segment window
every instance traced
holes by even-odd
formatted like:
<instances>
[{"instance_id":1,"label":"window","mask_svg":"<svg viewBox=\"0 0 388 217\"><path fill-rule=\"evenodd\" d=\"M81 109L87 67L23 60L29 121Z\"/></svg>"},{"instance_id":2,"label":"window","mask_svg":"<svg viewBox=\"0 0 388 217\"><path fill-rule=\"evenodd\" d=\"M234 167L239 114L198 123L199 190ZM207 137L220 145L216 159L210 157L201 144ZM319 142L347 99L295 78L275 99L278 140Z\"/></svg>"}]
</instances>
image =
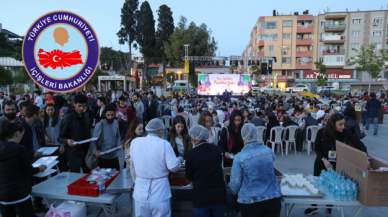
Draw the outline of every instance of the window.
<instances>
[{"instance_id":1,"label":"window","mask_svg":"<svg viewBox=\"0 0 388 217\"><path fill-rule=\"evenodd\" d=\"M266 29L277 29L277 23L276 21L274 22L261 22L259 23L259 27L264 27Z\"/></svg>"},{"instance_id":2,"label":"window","mask_svg":"<svg viewBox=\"0 0 388 217\"><path fill-rule=\"evenodd\" d=\"M287 76L292 76L292 70L287 70Z\"/></svg>"},{"instance_id":3,"label":"window","mask_svg":"<svg viewBox=\"0 0 388 217\"><path fill-rule=\"evenodd\" d=\"M289 53L287 52L291 51L291 46L282 46L282 49L283 53Z\"/></svg>"},{"instance_id":4,"label":"window","mask_svg":"<svg viewBox=\"0 0 388 217\"><path fill-rule=\"evenodd\" d=\"M255 45L255 41L253 41L253 48Z\"/></svg>"},{"instance_id":5,"label":"window","mask_svg":"<svg viewBox=\"0 0 388 217\"><path fill-rule=\"evenodd\" d=\"M292 20L284 20L283 23L283 27L288 27L292 26Z\"/></svg>"},{"instance_id":6,"label":"window","mask_svg":"<svg viewBox=\"0 0 388 217\"><path fill-rule=\"evenodd\" d=\"M374 18L373 21L373 23L383 23L383 19L381 18Z\"/></svg>"},{"instance_id":7,"label":"window","mask_svg":"<svg viewBox=\"0 0 388 217\"><path fill-rule=\"evenodd\" d=\"M325 26L326 21L321 21L320 24L320 26Z\"/></svg>"},{"instance_id":8,"label":"window","mask_svg":"<svg viewBox=\"0 0 388 217\"><path fill-rule=\"evenodd\" d=\"M352 24L361 24L361 19L352 19Z\"/></svg>"},{"instance_id":9,"label":"window","mask_svg":"<svg viewBox=\"0 0 388 217\"><path fill-rule=\"evenodd\" d=\"M381 44L379 43L372 43L370 44L375 46L375 48L374 52L376 52L376 50L381 49Z\"/></svg>"},{"instance_id":10,"label":"window","mask_svg":"<svg viewBox=\"0 0 388 217\"><path fill-rule=\"evenodd\" d=\"M283 39L291 39L291 34L289 33L285 34L283 34Z\"/></svg>"},{"instance_id":11,"label":"window","mask_svg":"<svg viewBox=\"0 0 388 217\"><path fill-rule=\"evenodd\" d=\"M328 55L324 57L325 59L325 64L336 63L343 63L344 61L344 55Z\"/></svg>"},{"instance_id":12,"label":"window","mask_svg":"<svg viewBox=\"0 0 388 217\"><path fill-rule=\"evenodd\" d=\"M320 37L318 38L323 39L325 37L325 33L320 33Z\"/></svg>"},{"instance_id":13,"label":"window","mask_svg":"<svg viewBox=\"0 0 388 217\"><path fill-rule=\"evenodd\" d=\"M282 63L291 63L291 58L282 58Z\"/></svg>"},{"instance_id":14,"label":"window","mask_svg":"<svg viewBox=\"0 0 388 217\"><path fill-rule=\"evenodd\" d=\"M354 37L359 37L360 35L360 31L351 31L351 36Z\"/></svg>"},{"instance_id":15,"label":"window","mask_svg":"<svg viewBox=\"0 0 388 217\"><path fill-rule=\"evenodd\" d=\"M351 49L355 48L353 49L359 49L360 44L352 43L351 45Z\"/></svg>"},{"instance_id":16,"label":"window","mask_svg":"<svg viewBox=\"0 0 388 217\"><path fill-rule=\"evenodd\" d=\"M325 46L324 45L320 45L319 47L319 51L324 51L325 50Z\"/></svg>"},{"instance_id":17,"label":"window","mask_svg":"<svg viewBox=\"0 0 388 217\"><path fill-rule=\"evenodd\" d=\"M308 38L311 39L313 39L313 34L308 34Z\"/></svg>"},{"instance_id":18,"label":"window","mask_svg":"<svg viewBox=\"0 0 388 217\"><path fill-rule=\"evenodd\" d=\"M286 70L282 70L282 75L286 75Z\"/></svg>"},{"instance_id":19,"label":"window","mask_svg":"<svg viewBox=\"0 0 388 217\"><path fill-rule=\"evenodd\" d=\"M373 30L372 32L372 36L382 36L382 31L380 30Z\"/></svg>"},{"instance_id":20,"label":"window","mask_svg":"<svg viewBox=\"0 0 388 217\"><path fill-rule=\"evenodd\" d=\"M268 45L269 52L270 51L274 51L274 46L272 45Z\"/></svg>"},{"instance_id":21,"label":"window","mask_svg":"<svg viewBox=\"0 0 388 217\"><path fill-rule=\"evenodd\" d=\"M384 78L388 78L388 71L385 71L384 74Z\"/></svg>"},{"instance_id":22,"label":"window","mask_svg":"<svg viewBox=\"0 0 388 217\"><path fill-rule=\"evenodd\" d=\"M319 61L323 62L324 60L324 58L323 57L319 57Z\"/></svg>"},{"instance_id":23,"label":"window","mask_svg":"<svg viewBox=\"0 0 388 217\"><path fill-rule=\"evenodd\" d=\"M260 34L259 36L259 40L277 40L277 34Z\"/></svg>"}]
</instances>

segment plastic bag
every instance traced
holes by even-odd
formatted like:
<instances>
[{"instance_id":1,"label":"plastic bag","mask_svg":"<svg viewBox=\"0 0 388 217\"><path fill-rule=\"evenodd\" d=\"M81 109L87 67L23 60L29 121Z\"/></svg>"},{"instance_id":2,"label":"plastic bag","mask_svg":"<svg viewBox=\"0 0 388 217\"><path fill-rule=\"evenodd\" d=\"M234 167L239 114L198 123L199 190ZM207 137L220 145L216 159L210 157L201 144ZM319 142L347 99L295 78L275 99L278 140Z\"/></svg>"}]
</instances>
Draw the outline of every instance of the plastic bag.
<instances>
[{"instance_id":1,"label":"plastic bag","mask_svg":"<svg viewBox=\"0 0 388 217\"><path fill-rule=\"evenodd\" d=\"M87 216L87 210L85 202L65 201L59 205L59 206L55 208L53 203L50 208L50 209L46 215L46 217L83 217Z\"/></svg>"}]
</instances>

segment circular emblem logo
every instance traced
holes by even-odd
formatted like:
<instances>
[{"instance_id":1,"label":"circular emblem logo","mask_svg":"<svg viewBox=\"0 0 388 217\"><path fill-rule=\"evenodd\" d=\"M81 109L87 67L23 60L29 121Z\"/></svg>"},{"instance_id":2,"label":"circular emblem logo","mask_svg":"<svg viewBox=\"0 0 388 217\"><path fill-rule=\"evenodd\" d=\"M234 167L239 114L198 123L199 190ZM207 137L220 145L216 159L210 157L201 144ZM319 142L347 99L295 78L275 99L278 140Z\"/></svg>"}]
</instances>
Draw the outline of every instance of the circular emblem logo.
<instances>
[{"instance_id":1,"label":"circular emblem logo","mask_svg":"<svg viewBox=\"0 0 388 217\"><path fill-rule=\"evenodd\" d=\"M22 53L25 68L32 79L40 86L48 90L56 92L67 92L72 91L81 87L90 79L98 66L100 51L97 35L91 25L82 17L74 13L66 11L53 11L42 16L35 21L28 30L25 36L23 44Z\"/></svg>"}]
</instances>

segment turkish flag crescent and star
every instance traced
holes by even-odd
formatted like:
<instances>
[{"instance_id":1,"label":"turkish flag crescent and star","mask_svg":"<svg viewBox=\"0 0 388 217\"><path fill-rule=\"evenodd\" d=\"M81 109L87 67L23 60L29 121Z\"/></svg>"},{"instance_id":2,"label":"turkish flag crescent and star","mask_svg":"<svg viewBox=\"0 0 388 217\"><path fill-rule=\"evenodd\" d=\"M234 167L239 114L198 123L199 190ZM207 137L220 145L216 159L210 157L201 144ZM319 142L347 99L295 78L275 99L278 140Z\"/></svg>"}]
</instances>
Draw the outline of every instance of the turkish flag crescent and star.
<instances>
[{"instance_id":1,"label":"turkish flag crescent and star","mask_svg":"<svg viewBox=\"0 0 388 217\"><path fill-rule=\"evenodd\" d=\"M80 64L84 64L83 63L80 52L77 50L70 52L64 52L60 50L57 49L50 52L47 52L42 49L39 49L38 55L39 59L38 60L40 64L41 65L45 68L52 67L50 68L55 69L59 67L62 69L65 67L70 67L74 65Z\"/></svg>"}]
</instances>

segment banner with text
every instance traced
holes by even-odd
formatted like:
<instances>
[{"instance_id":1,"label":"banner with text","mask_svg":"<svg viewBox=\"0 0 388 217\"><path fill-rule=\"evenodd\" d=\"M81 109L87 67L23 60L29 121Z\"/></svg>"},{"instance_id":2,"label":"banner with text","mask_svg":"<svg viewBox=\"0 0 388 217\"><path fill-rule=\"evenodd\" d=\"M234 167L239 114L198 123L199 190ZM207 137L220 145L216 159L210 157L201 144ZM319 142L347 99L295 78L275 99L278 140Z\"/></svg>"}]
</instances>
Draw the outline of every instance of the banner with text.
<instances>
[{"instance_id":1,"label":"banner with text","mask_svg":"<svg viewBox=\"0 0 388 217\"><path fill-rule=\"evenodd\" d=\"M199 74L198 77L198 95L222 95L225 89L233 95L242 95L248 92L250 88L250 75L230 74Z\"/></svg>"}]
</instances>

